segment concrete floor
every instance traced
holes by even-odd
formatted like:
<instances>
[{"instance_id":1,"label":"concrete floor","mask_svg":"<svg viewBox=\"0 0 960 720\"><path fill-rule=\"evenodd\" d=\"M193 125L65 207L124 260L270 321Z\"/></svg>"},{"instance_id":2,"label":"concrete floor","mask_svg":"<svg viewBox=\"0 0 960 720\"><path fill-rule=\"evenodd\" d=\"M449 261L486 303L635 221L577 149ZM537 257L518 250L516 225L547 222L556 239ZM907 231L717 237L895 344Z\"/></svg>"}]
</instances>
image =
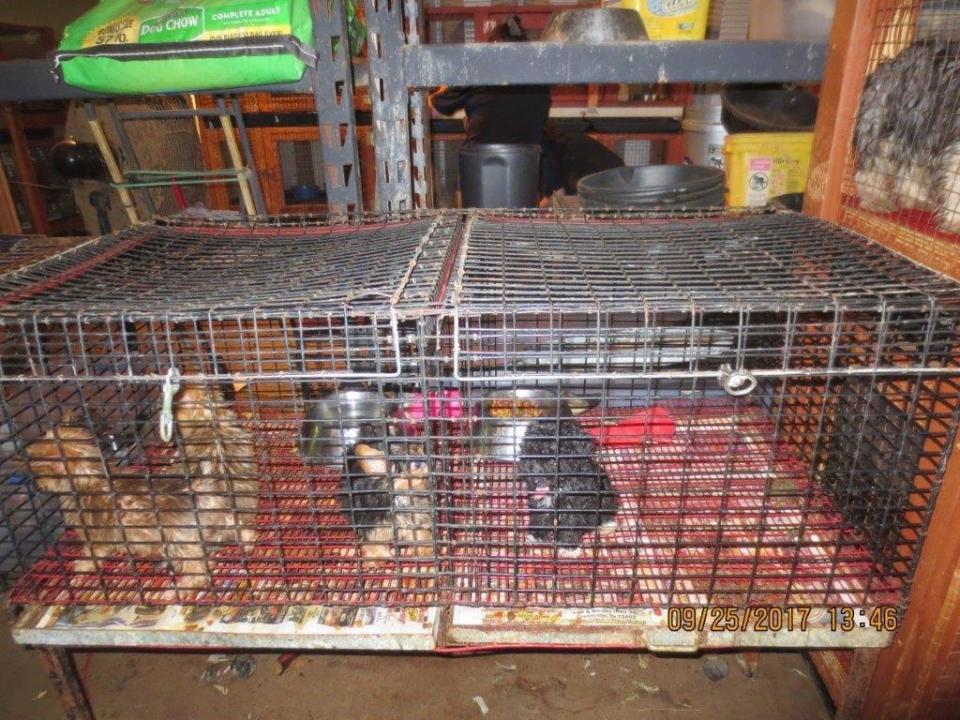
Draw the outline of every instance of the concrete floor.
<instances>
[{"instance_id":1,"label":"concrete floor","mask_svg":"<svg viewBox=\"0 0 960 720\"><path fill-rule=\"evenodd\" d=\"M277 674L276 655L256 654L257 670L246 680L225 676L210 682L202 677L208 667L207 655L110 652L76 654L97 720L290 720L428 718L483 720L482 703L487 709L486 719L589 720L649 719L654 720L779 720L828 720L832 713L804 656L798 653L764 653L757 677L746 679L731 657L729 676L715 683L705 678L697 658L668 658L628 653L518 653L452 658L447 657L326 654L299 657L282 676ZM63 716L34 651L13 645L6 620L0 628L0 716L7 720L60 720Z\"/></svg>"}]
</instances>

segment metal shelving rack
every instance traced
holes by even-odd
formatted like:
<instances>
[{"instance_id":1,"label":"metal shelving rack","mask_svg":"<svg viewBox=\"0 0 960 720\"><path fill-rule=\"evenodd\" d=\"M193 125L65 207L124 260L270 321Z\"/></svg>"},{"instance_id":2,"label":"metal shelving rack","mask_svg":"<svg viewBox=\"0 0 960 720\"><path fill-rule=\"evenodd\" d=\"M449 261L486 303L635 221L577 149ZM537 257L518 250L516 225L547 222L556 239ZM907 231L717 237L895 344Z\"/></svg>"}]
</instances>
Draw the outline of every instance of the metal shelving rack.
<instances>
[{"instance_id":1,"label":"metal shelving rack","mask_svg":"<svg viewBox=\"0 0 960 720\"><path fill-rule=\"evenodd\" d=\"M724 42L720 41L622 42L597 45L544 43L488 44L484 43L427 45L419 43L420 7L418 0L390 3L364 0L370 36L370 68L377 163L377 210L394 211L427 206L426 180L429 172L427 126L424 122L424 89L440 86L531 84L773 82L778 81L817 82L821 78L826 58L826 44L805 42Z\"/></svg>"},{"instance_id":2,"label":"metal shelving rack","mask_svg":"<svg viewBox=\"0 0 960 720\"><path fill-rule=\"evenodd\" d=\"M429 206L429 134L424 90L438 86L524 84L786 82L818 82L822 76L827 52L826 43L798 42L715 41L621 42L596 45L533 42L514 44L420 44L420 0L364 0L369 34L369 64L376 157L376 210L395 211ZM351 60L339 39L347 37L343 3L311 0L318 63L294 84L224 89L218 94L231 95L251 91L313 94L317 112L331 214L340 214L362 209L359 178ZM0 75L0 102L50 99L94 99L95 95L58 83L44 60L5 62L5 72Z\"/></svg>"}]
</instances>

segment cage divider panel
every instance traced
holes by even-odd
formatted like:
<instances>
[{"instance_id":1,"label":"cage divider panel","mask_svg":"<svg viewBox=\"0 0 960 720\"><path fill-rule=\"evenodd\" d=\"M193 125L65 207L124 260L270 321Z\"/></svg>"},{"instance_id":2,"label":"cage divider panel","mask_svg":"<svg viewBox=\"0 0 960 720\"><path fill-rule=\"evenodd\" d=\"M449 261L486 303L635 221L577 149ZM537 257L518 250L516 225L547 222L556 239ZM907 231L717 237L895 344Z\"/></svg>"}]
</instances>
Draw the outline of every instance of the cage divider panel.
<instances>
[{"instance_id":1,"label":"cage divider panel","mask_svg":"<svg viewBox=\"0 0 960 720\"><path fill-rule=\"evenodd\" d=\"M957 421L957 322L960 292L955 284L836 226L785 212L691 213L448 211L343 218L333 224L291 217L241 222L170 219L105 236L0 278L0 397L10 437L1 444L14 512L42 542L0 538L0 570L9 557L30 565L12 590L17 601L47 603L424 605L631 608L671 605L904 605ZM62 494L39 492L26 460L27 448L73 421L93 436L85 452L103 458L109 502L139 506L142 498L202 513L212 505L240 527L255 529L256 540L182 542L173 549L200 548L200 566L177 572L128 548L77 570L85 531L63 518ZM157 431L166 373L173 366L198 399L164 444ZM228 480L255 463L257 488L202 495L205 480ZM309 454L302 440L315 429L319 438ZM195 517L208 535L223 529Z\"/></svg>"}]
</instances>

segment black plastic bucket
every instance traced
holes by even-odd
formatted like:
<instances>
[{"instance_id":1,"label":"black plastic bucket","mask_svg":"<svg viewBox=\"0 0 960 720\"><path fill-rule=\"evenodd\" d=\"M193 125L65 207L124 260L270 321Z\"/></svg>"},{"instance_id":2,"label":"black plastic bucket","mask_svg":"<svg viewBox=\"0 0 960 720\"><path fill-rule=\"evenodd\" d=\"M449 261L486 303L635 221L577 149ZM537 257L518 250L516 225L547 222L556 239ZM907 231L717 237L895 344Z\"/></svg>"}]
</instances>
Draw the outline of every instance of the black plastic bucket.
<instances>
[{"instance_id":1,"label":"black plastic bucket","mask_svg":"<svg viewBox=\"0 0 960 720\"><path fill-rule=\"evenodd\" d=\"M541 146L530 144L471 144L463 145L459 153L460 167L460 179L463 207L496 208L521 208L537 206Z\"/></svg>"},{"instance_id":2,"label":"black plastic bucket","mask_svg":"<svg viewBox=\"0 0 960 720\"><path fill-rule=\"evenodd\" d=\"M725 177L724 171L714 168L684 165L652 165L648 166L617 168L588 176L580 180L577 187L581 205L590 208L616 207L657 208L696 208L719 207L724 205Z\"/></svg>"}]
</instances>

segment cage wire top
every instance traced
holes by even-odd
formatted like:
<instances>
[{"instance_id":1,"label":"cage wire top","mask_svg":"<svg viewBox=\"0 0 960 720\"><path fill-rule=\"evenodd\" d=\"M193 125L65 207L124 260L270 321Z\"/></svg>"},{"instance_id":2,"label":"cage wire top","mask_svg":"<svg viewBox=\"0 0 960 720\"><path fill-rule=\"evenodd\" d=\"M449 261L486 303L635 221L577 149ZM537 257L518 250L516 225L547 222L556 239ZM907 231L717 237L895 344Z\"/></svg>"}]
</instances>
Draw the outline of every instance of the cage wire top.
<instances>
[{"instance_id":1,"label":"cage wire top","mask_svg":"<svg viewBox=\"0 0 960 720\"><path fill-rule=\"evenodd\" d=\"M573 217L482 212L470 217L460 251L458 276L449 291L449 302L463 313L508 309L516 311L584 310L623 311L755 311L925 309L960 310L960 285L854 233L828 223L795 213L741 213L662 216Z\"/></svg>"},{"instance_id":2,"label":"cage wire top","mask_svg":"<svg viewBox=\"0 0 960 720\"><path fill-rule=\"evenodd\" d=\"M68 251L0 277L0 317L56 316L134 319L161 316L171 318L226 314L241 315L354 310L369 313L382 312L403 301L426 302L435 294L443 256L448 246L453 218L436 217L370 219L364 223L291 227L265 224L233 224L211 225L196 223L142 225L97 239Z\"/></svg>"},{"instance_id":3,"label":"cage wire top","mask_svg":"<svg viewBox=\"0 0 960 720\"><path fill-rule=\"evenodd\" d=\"M241 223L176 222L143 225L97 239L38 263L0 276L0 318L89 317L192 317L338 311L377 313L396 308L408 314L431 309L475 312L574 309L615 311L682 310L687 312L916 309L960 310L960 285L854 233L828 223L792 213L706 213L636 214L446 211L409 216L366 216L342 225L288 221Z\"/></svg>"},{"instance_id":4,"label":"cage wire top","mask_svg":"<svg viewBox=\"0 0 960 720\"><path fill-rule=\"evenodd\" d=\"M88 240L80 237L10 236L6 238L0 238L0 274L16 270L43 260L58 252L63 252Z\"/></svg>"}]
</instances>

